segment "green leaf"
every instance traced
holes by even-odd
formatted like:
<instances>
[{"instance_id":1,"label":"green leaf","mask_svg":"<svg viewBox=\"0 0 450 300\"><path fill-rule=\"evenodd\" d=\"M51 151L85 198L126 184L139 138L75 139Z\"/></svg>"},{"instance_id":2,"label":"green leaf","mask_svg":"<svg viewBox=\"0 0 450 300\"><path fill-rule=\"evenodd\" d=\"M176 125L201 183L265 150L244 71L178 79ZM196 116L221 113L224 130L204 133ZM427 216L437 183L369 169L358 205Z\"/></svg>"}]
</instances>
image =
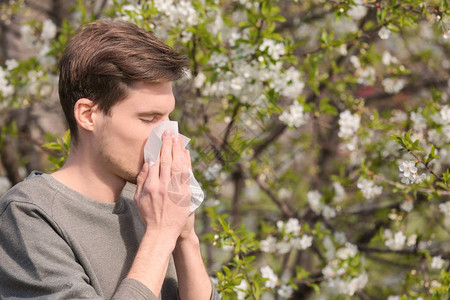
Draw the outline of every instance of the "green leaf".
<instances>
[{"instance_id":1,"label":"green leaf","mask_svg":"<svg viewBox=\"0 0 450 300\"><path fill-rule=\"evenodd\" d=\"M434 159L440 158L439 157L439 155L436 155L435 152L435 147L433 144L429 154L426 159L425 162L425 164L427 164L433 160Z\"/></svg>"},{"instance_id":2,"label":"green leaf","mask_svg":"<svg viewBox=\"0 0 450 300\"><path fill-rule=\"evenodd\" d=\"M330 98L328 97L321 99L319 106L320 113L323 114L328 114L337 115L338 113L338 112L337 108L329 104Z\"/></svg>"},{"instance_id":3,"label":"green leaf","mask_svg":"<svg viewBox=\"0 0 450 300\"><path fill-rule=\"evenodd\" d=\"M61 151L62 149L61 144L53 142L49 143L47 143L42 145L43 148L45 148L53 150Z\"/></svg>"}]
</instances>

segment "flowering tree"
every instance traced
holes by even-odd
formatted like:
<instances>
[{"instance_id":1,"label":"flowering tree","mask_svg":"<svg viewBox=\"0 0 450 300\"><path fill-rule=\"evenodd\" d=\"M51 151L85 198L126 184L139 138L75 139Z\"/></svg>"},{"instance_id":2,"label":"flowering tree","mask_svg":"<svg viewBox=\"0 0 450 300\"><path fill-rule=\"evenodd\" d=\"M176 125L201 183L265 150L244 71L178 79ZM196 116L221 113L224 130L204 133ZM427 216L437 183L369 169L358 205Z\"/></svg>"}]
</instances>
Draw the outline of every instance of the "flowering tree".
<instances>
[{"instance_id":1,"label":"flowering tree","mask_svg":"<svg viewBox=\"0 0 450 300\"><path fill-rule=\"evenodd\" d=\"M311 1L266 0L118 1L78 1L70 18L57 27L49 20L23 23L21 34L24 45L35 49L36 56L24 61L6 59L0 71L0 104L6 111L12 107L24 107L50 95L56 81L55 62L71 32L82 24L101 17L126 19L154 32L158 37L189 55L191 66L186 78L177 84L175 92L179 107L172 117L180 122L183 134L193 138L191 148L196 176L208 197L199 211L198 225L204 244L206 263L224 299L351 299L448 299L450 282L450 196L450 76L450 12L447 1L377 1L373 0ZM51 150L67 153L70 143L67 136L45 146ZM2 141L11 136L21 137L20 130L13 124L2 128ZM25 5L19 1L8 6L12 14ZM52 155L52 162L58 167L65 160Z\"/></svg>"}]
</instances>

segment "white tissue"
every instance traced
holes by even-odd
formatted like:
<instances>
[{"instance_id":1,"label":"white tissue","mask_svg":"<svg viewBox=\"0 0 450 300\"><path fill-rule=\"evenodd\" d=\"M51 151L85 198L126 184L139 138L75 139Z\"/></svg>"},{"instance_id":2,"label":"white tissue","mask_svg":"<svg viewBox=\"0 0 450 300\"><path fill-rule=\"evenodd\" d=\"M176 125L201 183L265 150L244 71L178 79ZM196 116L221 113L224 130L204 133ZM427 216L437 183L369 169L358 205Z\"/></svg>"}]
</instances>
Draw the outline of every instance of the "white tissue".
<instances>
[{"instance_id":1,"label":"white tissue","mask_svg":"<svg viewBox=\"0 0 450 300\"><path fill-rule=\"evenodd\" d=\"M149 162L149 166L155 164L159 157L162 144L161 138L163 133L168 129L172 131L175 137L179 135L181 136L184 146L186 147L190 140L190 139L184 136L178 132L178 123L175 121L162 121L158 126L154 128L149 137L144 147L144 158L145 162ZM190 171L190 184L191 198L190 211L191 213L197 209L200 206L204 199L204 193L191 170Z\"/></svg>"}]
</instances>

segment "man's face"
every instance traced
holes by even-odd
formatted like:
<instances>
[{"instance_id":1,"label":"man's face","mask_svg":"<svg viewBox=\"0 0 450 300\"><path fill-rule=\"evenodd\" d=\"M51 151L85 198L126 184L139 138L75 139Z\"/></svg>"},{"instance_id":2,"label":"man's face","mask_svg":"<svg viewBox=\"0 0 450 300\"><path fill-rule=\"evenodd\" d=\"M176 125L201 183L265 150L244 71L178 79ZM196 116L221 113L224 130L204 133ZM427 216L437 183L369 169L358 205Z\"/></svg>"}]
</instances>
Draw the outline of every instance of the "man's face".
<instances>
[{"instance_id":1,"label":"man's face","mask_svg":"<svg viewBox=\"0 0 450 300\"><path fill-rule=\"evenodd\" d=\"M172 82L159 82L157 83L136 83L130 90L129 96L112 107L109 115L97 114L98 122L95 139L99 144L95 145L98 155L100 166L104 171L109 172L125 180L135 183L143 164L144 145L151 131L161 122L169 119L169 114L173 111L175 104L175 99L172 90Z\"/></svg>"}]
</instances>

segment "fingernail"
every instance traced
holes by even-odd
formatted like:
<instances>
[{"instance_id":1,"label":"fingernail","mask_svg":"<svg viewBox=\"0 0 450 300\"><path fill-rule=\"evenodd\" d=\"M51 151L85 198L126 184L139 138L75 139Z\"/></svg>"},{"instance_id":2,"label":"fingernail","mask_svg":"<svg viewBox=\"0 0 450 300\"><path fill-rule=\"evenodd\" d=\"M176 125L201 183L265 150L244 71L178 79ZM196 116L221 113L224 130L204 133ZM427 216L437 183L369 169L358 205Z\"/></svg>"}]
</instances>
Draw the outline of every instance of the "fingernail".
<instances>
[{"instance_id":1,"label":"fingernail","mask_svg":"<svg viewBox=\"0 0 450 300\"><path fill-rule=\"evenodd\" d=\"M173 136L173 134L171 130L170 129L166 129L168 130L165 130L164 135L163 133L164 138L172 138Z\"/></svg>"},{"instance_id":2,"label":"fingernail","mask_svg":"<svg viewBox=\"0 0 450 300\"><path fill-rule=\"evenodd\" d=\"M176 145L180 142L180 137L173 137L173 144Z\"/></svg>"}]
</instances>

